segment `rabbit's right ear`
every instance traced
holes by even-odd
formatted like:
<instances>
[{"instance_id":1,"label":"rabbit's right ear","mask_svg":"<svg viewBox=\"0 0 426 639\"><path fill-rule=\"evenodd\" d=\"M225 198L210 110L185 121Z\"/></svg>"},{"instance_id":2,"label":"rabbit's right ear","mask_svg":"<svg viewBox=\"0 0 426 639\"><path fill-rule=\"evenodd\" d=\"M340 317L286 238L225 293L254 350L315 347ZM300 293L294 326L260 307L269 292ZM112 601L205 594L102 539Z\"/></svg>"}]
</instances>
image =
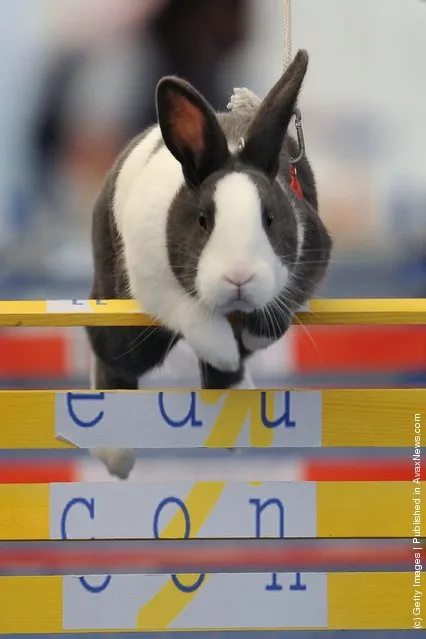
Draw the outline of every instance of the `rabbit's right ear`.
<instances>
[{"instance_id":1,"label":"rabbit's right ear","mask_svg":"<svg viewBox=\"0 0 426 639\"><path fill-rule=\"evenodd\" d=\"M157 86L156 98L158 121L162 134L163 139L168 149L181 164L186 181L195 188L209 175L223 166L229 157L229 152L226 138L220 126L215 113L208 103L187 81L174 77L164 77Z\"/></svg>"},{"instance_id":2,"label":"rabbit's right ear","mask_svg":"<svg viewBox=\"0 0 426 639\"><path fill-rule=\"evenodd\" d=\"M306 51L300 50L285 72L268 94L262 103L251 125L247 134L244 148L240 155L242 160L251 164L265 173L273 180L278 172L280 153L288 127L292 118L301 86L307 70L308 62L308 55Z\"/></svg>"}]
</instances>

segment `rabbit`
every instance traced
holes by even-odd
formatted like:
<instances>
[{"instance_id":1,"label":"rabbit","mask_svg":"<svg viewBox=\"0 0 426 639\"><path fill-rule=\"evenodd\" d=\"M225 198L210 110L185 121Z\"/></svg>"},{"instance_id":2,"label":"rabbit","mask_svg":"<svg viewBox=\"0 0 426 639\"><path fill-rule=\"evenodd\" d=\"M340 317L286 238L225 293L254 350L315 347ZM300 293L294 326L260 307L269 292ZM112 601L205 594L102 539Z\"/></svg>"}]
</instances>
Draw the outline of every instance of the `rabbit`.
<instances>
[{"instance_id":1,"label":"rabbit","mask_svg":"<svg viewBox=\"0 0 426 639\"><path fill-rule=\"evenodd\" d=\"M203 388L224 389L239 387L244 380L246 358L281 338L290 326L294 312L306 302L326 273L333 242L318 213L318 196L313 172L306 156L297 164L297 173L304 199L299 199L290 188L290 158L297 153L297 145L287 132L308 66L308 52L301 50L263 101L246 89L236 89L226 112L216 114L200 93L183 79L167 75L158 82L156 93L158 122L131 142L115 163L94 206L92 232L94 271L91 299L136 299L144 310L158 321L159 327L86 327L94 358L92 387L102 389L138 389L138 378L163 363L170 350L183 337L198 357ZM106 464L110 473L126 479L134 463L133 451L103 449L91 451Z\"/></svg>"}]
</instances>

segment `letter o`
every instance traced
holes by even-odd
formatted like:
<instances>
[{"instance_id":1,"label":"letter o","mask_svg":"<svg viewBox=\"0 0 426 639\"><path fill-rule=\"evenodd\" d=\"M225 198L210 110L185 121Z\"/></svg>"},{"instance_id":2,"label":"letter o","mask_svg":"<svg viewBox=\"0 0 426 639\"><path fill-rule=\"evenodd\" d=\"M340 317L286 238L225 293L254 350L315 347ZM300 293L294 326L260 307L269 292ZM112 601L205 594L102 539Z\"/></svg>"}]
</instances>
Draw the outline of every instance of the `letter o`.
<instances>
[{"instance_id":1,"label":"letter o","mask_svg":"<svg viewBox=\"0 0 426 639\"><path fill-rule=\"evenodd\" d=\"M179 581L178 576L172 573L171 577L174 584L181 592L186 593L190 593L194 592L200 588L203 583L205 579L205 574L200 574L195 582L191 586L186 586Z\"/></svg>"},{"instance_id":2,"label":"letter o","mask_svg":"<svg viewBox=\"0 0 426 639\"><path fill-rule=\"evenodd\" d=\"M153 531L155 539L160 539L158 524L160 515L162 510L167 504L172 503L176 504L183 514L185 521L185 530L183 538L187 540L190 536L191 528L190 516L185 504L182 500L176 497L169 497L162 500L158 505L154 514L153 527ZM177 575L173 574L171 576L172 581L177 589L184 593L192 593L199 589L205 580L205 574L200 574L194 584L188 586L181 583Z\"/></svg>"},{"instance_id":3,"label":"letter o","mask_svg":"<svg viewBox=\"0 0 426 639\"><path fill-rule=\"evenodd\" d=\"M172 503L176 504L181 511L184 517L185 521L185 530L183 538L187 540L190 536L190 516L186 506L183 501L176 497L169 497L162 500L158 505L154 515L153 528L153 532L156 539L160 539L159 531L158 526L159 517L163 509L167 504Z\"/></svg>"}]
</instances>

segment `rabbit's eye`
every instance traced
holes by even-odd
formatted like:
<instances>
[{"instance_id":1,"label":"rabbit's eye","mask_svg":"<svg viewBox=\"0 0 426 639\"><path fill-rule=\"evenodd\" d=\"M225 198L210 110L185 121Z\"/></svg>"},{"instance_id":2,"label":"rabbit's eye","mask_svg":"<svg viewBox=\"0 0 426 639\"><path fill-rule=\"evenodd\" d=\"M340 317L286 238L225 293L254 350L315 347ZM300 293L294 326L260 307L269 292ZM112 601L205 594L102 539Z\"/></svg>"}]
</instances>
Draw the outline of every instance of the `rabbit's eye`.
<instances>
[{"instance_id":1,"label":"rabbit's eye","mask_svg":"<svg viewBox=\"0 0 426 639\"><path fill-rule=\"evenodd\" d=\"M266 227L270 227L272 225L273 221L273 216L268 210L266 207L262 207L262 213L263 223Z\"/></svg>"},{"instance_id":2,"label":"rabbit's eye","mask_svg":"<svg viewBox=\"0 0 426 639\"><path fill-rule=\"evenodd\" d=\"M201 228L206 229L207 225L207 218L204 212L200 212L199 217L199 223Z\"/></svg>"}]
</instances>

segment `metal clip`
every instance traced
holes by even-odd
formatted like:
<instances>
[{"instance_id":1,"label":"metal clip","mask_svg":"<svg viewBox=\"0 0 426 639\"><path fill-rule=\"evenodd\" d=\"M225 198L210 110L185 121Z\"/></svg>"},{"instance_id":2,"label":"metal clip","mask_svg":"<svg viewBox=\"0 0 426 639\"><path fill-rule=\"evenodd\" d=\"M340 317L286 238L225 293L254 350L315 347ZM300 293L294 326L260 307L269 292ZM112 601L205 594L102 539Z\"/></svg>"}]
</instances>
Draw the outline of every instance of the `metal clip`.
<instances>
[{"instance_id":1,"label":"metal clip","mask_svg":"<svg viewBox=\"0 0 426 639\"><path fill-rule=\"evenodd\" d=\"M298 150L298 155L294 158L290 158L290 163L294 165L300 162L304 158L305 154L305 143L302 123L302 119L301 112L299 108L295 108L294 114L295 118L295 125L297 134Z\"/></svg>"}]
</instances>

